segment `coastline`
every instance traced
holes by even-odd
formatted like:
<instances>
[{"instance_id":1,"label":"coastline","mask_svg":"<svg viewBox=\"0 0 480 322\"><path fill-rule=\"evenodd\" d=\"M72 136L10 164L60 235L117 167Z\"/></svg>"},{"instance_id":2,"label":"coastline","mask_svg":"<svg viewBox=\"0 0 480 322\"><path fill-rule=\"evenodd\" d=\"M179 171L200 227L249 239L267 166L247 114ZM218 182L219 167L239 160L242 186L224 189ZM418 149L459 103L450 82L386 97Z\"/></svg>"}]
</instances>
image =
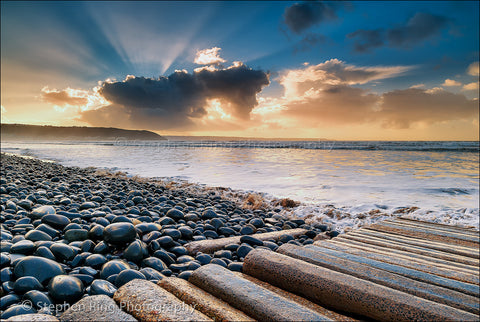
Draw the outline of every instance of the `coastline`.
<instances>
[{"instance_id":1,"label":"coastline","mask_svg":"<svg viewBox=\"0 0 480 322\"><path fill-rule=\"evenodd\" d=\"M54 162L46 162L31 157L27 158L1 153L1 169L2 281L2 297L8 297L8 301L2 307L2 319L20 314L26 308L21 304L23 294L30 292L39 297L38 292L47 291L49 304L72 304L86 295L106 295L112 297L117 289L132 279L139 278L155 282L167 275L187 279L198 267L214 263L233 271L242 271L243 260L250 251L257 248L275 250L283 244L308 245L319 239L328 239L339 234L325 224L306 224L304 220L287 218L287 208L279 204L275 206L256 195L241 193L226 188L206 187L180 182L168 182L136 177L128 177L121 173L110 173L94 168L66 167ZM209 254L200 252L190 256L186 244L196 241L221 239L226 237L241 237L241 245L233 244ZM28 311L60 315L66 307L50 309L35 306ZM265 233L271 233L272 238L262 240L255 237ZM26 284L19 289L19 280Z\"/></svg>"}]
</instances>

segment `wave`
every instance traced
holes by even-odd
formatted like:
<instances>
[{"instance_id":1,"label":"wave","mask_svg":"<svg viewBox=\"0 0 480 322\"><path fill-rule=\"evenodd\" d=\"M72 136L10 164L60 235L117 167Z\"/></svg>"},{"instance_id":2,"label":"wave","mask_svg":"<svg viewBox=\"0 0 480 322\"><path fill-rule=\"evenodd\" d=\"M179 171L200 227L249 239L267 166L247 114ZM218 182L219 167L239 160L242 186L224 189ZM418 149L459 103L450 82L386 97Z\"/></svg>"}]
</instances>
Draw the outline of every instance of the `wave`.
<instances>
[{"instance_id":1,"label":"wave","mask_svg":"<svg viewBox=\"0 0 480 322\"><path fill-rule=\"evenodd\" d=\"M437 152L480 152L480 144L476 141L373 141L282 141L250 140L218 141L212 140L190 141L181 141L177 140L173 141L129 141L120 140L113 142L96 142L93 144L102 145L125 146L165 147L166 148L233 148L256 149L301 149L324 150L345 150L386 151L414 151Z\"/></svg>"}]
</instances>

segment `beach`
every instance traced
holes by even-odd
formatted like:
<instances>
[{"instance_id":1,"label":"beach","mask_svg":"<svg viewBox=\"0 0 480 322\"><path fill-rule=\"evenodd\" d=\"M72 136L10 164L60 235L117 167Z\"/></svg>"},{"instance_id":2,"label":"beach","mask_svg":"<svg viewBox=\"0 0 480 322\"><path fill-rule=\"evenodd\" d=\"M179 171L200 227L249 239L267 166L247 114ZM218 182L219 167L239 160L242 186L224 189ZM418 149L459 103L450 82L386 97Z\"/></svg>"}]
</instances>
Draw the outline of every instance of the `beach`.
<instances>
[{"instance_id":1,"label":"beach","mask_svg":"<svg viewBox=\"0 0 480 322\"><path fill-rule=\"evenodd\" d=\"M56 163L1 153L2 239L1 243L2 287L2 318L21 314L38 312L59 315L65 308L59 304L73 304L85 295L106 295L112 297L118 287L133 279L144 279L155 282L167 275L187 279L195 269L212 262L233 271L241 271L243 258L254 248L274 249L285 243L300 245L312 244L315 238L329 238L338 234L330 226L318 223L307 225L303 219L292 219L287 216L292 200L278 200L277 205L265 201L252 194L242 194L223 188L212 188L127 176L93 168L65 167ZM213 254L198 253L195 257L190 256L185 246L188 242L243 235L242 243L229 245ZM248 235L285 231L276 239L262 241ZM297 228L305 229L301 235L289 235ZM29 308L22 304L26 299L37 305Z\"/></svg>"}]
</instances>

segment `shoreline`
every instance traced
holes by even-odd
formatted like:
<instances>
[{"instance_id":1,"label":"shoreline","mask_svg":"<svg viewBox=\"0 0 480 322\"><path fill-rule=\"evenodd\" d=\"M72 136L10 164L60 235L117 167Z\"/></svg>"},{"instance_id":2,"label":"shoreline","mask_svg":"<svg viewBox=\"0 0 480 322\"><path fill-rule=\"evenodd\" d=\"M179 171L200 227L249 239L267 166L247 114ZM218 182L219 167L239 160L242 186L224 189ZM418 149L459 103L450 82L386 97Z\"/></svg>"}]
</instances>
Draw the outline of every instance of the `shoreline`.
<instances>
[{"instance_id":1,"label":"shoreline","mask_svg":"<svg viewBox=\"0 0 480 322\"><path fill-rule=\"evenodd\" d=\"M117 289L132 279L139 278L155 282L167 275L187 279L198 267L214 263L233 271L242 271L244 257L255 248L274 250L286 243L300 246L312 244L315 240L331 238L339 234L328 226L317 223L308 225L304 220L287 218L284 207L271 205L257 196L241 194L230 189L160 181L154 182L146 178L129 178L121 174L109 173L92 168L66 167L54 162L44 162L38 159L21 157L2 153L0 194L2 239L1 243L2 281L1 296L8 299L2 307L2 320L26 312L21 303L27 293L34 297L33 303L41 296L47 304L73 303L88 295L106 295L112 297ZM188 254L187 244L196 241L221 239L226 237L240 237L240 243L228 245L223 249L207 253ZM59 316L63 312L53 308L32 307L29 312L40 312ZM271 233L267 239L259 239L262 233Z\"/></svg>"}]
</instances>

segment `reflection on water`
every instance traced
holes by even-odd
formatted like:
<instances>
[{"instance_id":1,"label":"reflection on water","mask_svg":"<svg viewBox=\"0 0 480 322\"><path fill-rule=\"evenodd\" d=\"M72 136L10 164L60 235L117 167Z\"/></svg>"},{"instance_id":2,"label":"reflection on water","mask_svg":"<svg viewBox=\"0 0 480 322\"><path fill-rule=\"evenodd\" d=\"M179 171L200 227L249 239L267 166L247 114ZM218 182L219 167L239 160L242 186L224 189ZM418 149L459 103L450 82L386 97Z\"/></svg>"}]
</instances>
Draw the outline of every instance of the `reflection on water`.
<instances>
[{"instance_id":1,"label":"reflection on water","mask_svg":"<svg viewBox=\"0 0 480 322\"><path fill-rule=\"evenodd\" d=\"M113 168L135 175L150 177L181 177L193 182L197 182L215 186L226 186L239 189L261 191L280 197L287 197L307 202L320 203L324 202L348 205L371 203L391 206L454 207L478 207L479 157L477 153L467 152L443 152L397 151L286 149L218 148L199 148L181 147L173 148L158 146L125 146L84 144L78 145L55 144L7 143L3 142L1 151L33 155L43 158L58 160L64 165L77 166L94 166L102 168Z\"/></svg>"}]
</instances>

